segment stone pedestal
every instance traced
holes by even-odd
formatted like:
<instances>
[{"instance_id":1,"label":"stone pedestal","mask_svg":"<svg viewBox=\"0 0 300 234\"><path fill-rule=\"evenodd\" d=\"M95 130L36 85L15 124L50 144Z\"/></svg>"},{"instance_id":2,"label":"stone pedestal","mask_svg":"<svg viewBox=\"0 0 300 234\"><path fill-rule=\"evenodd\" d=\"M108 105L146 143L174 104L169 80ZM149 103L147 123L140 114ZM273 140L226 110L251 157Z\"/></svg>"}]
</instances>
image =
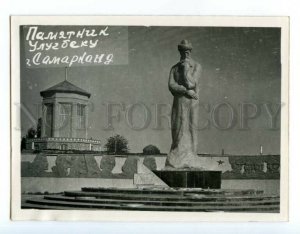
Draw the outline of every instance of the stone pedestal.
<instances>
[{"instance_id":1,"label":"stone pedestal","mask_svg":"<svg viewBox=\"0 0 300 234\"><path fill-rule=\"evenodd\" d=\"M152 172L154 173L163 181L169 186L175 188L193 188L214 189L220 189L221 187L221 171L210 171L190 170L153 170Z\"/></svg>"}]
</instances>

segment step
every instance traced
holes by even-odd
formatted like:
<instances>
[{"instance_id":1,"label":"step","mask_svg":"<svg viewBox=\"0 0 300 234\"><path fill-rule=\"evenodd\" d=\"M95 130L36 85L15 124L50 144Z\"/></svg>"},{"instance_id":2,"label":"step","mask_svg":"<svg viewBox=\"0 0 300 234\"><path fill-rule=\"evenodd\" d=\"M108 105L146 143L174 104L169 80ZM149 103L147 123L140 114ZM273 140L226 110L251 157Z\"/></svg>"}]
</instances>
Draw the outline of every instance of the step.
<instances>
[{"instance_id":1,"label":"step","mask_svg":"<svg viewBox=\"0 0 300 234\"><path fill-rule=\"evenodd\" d=\"M99 204L100 203L105 204L109 203L110 204L123 204L134 203L154 205L169 206L175 205L176 206L196 206L194 205L208 206L212 205L217 206L224 206L228 205L233 206L241 206L246 204L250 206L257 205L279 205L279 199L266 200L258 201L234 201L236 202L229 201L223 202L199 201L187 201L189 200L184 201L180 200L176 201L161 201L155 200L151 201L143 200L128 200L122 199L124 200L108 199L99 199L87 197L70 197L62 196L60 195L56 196L50 195L52 196L45 196L44 199L51 200L67 201L78 202L95 203Z\"/></svg>"},{"instance_id":2,"label":"step","mask_svg":"<svg viewBox=\"0 0 300 234\"><path fill-rule=\"evenodd\" d=\"M70 207L66 207L63 205L60 206L56 205L58 206L52 205L46 205L34 204L26 203L21 205L21 209L39 209L56 210L74 210L74 208ZM76 210L88 210L85 208L76 208ZM93 209L94 210L97 208Z\"/></svg>"},{"instance_id":3,"label":"step","mask_svg":"<svg viewBox=\"0 0 300 234\"><path fill-rule=\"evenodd\" d=\"M218 201L241 200L239 201L250 200L256 201L258 200L279 199L278 196L273 195L267 196L258 195L252 196L230 196L218 195L210 196L198 194L177 195L169 194L170 195L164 194L159 195L155 194L133 194L111 193L88 192L76 191L65 191L64 194L65 196L76 197L86 197L105 198L110 199L141 200L153 200L166 201L183 200L198 201L196 200L205 201Z\"/></svg>"},{"instance_id":4,"label":"step","mask_svg":"<svg viewBox=\"0 0 300 234\"><path fill-rule=\"evenodd\" d=\"M126 189L122 188L118 189L114 188L105 188L101 187L97 188L93 187L83 187L80 191L87 192L102 192L117 193L138 194L186 194L193 193L211 195L211 194L238 195L263 194L263 191L261 190L247 189L249 190L227 189L228 190L222 189L214 189L216 190L208 189L199 189L195 188L185 189L179 188L181 189L167 188L146 188Z\"/></svg>"},{"instance_id":5,"label":"step","mask_svg":"<svg viewBox=\"0 0 300 234\"><path fill-rule=\"evenodd\" d=\"M279 205L272 205L266 206L262 205L250 206L221 206L223 207L207 206L208 207L200 206L185 207L175 206L168 206L150 205L134 203L126 204L100 204L80 202L63 201L59 201L55 200L55 201L43 199L28 199L27 203L36 205L47 206L55 206L72 207L73 209L82 208L88 208L88 209L92 208L103 209L132 210L155 211L220 211L235 212L239 211L244 212L259 211L261 212L266 211L270 211L279 212ZM26 206L30 208L30 205Z\"/></svg>"}]
</instances>

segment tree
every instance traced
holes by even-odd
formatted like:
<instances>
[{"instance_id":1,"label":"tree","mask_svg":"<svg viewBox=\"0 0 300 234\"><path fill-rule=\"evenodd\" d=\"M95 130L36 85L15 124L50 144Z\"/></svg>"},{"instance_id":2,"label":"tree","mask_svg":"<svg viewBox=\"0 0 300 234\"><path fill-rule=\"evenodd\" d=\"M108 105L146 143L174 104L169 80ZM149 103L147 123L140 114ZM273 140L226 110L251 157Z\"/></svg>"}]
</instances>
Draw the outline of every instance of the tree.
<instances>
[{"instance_id":1,"label":"tree","mask_svg":"<svg viewBox=\"0 0 300 234\"><path fill-rule=\"evenodd\" d=\"M21 150L27 149L26 148L26 137L22 137L21 142Z\"/></svg>"},{"instance_id":2,"label":"tree","mask_svg":"<svg viewBox=\"0 0 300 234\"><path fill-rule=\"evenodd\" d=\"M32 127L28 129L26 137L27 139L31 139L35 138L36 134L37 134L36 130Z\"/></svg>"},{"instance_id":3,"label":"tree","mask_svg":"<svg viewBox=\"0 0 300 234\"><path fill-rule=\"evenodd\" d=\"M111 137L110 136L107 140L107 142L105 145L106 148L108 153L115 154L124 154L129 152L128 141L126 138L120 135L116 135Z\"/></svg>"},{"instance_id":4,"label":"tree","mask_svg":"<svg viewBox=\"0 0 300 234\"><path fill-rule=\"evenodd\" d=\"M159 148L153 145L149 145L145 147L144 146L143 153L145 155L151 155L160 154L160 152Z\"/></svg>"},{"instance_id":5,"label":"tree","mask_svg":"<svg viewBox=\"0 0 300 234\"><path fill-rule=\"evenodd\" d=\"M37 137L38 138L42 137L41 136L42 120L42 118L39 118L38 120L36 133Z\"/></svg>"}]
</instances>

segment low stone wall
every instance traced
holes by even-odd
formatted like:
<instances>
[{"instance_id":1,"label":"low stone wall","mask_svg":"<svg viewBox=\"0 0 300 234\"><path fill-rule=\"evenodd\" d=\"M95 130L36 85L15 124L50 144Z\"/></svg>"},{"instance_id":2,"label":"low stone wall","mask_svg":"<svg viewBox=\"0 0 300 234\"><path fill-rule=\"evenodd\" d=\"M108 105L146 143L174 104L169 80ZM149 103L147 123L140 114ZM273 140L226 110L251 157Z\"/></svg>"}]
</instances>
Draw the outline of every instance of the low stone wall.
<instances>
[{"instance_id":1,"label":"low stone wall","mask_svg":"<svg viewBox=\"0 0 300 234\"><path fill-rule=\"evenodd\" d=\"M73 191L81 190L82 187L104 187L111 188L109 187L120 188L135 188L136 186L131 179L115 179L93 178L74 178L36 177L22 177L21 180L21 190L22 194L35 193L60 193L66 191L66 190ZM280 180L253 180L251 179L247 180L229 179L227 180L223 180L221 184L221 189L248 189L263 190L265 194L280 194Z\"/></svg>"},{"instance_id":2,"label":"low stone wall","mask_svg":"<svg viewBox=\"0 0 300 234\"><path fill-rule=\"evenodd\" d=\"M21 191L24 195L24 193L60 193L67 190L76 191L76 190L80 191L82 187L105 187L130 188L134 188L133 181L132 179L120 179L86 178L62 178L48 177L50 178L44 177L21 177Z\"/></svg>"},{"instance_id":3,"label":"low stone wall","mask_svg":"<svg viewBox=\"0 0 300 234\"><path fill-rule=\"evenodd\" d=\"M39 154L35 155L23 155L21 165L21 177L47 177L70 178L115 178L132 179L135 172L137 172L137 163L139 158L135 156L131 157L120 157L116 158L110 155L103 156L85 155L52 155Z\"/></svg>"},{"instance_id":4,"label":"low stone wall","mask_svg":"<svg viewBox=\"0 0 300 234\"><path fill-rule=\"evenodd\" d=\"M164 168L166 156L158 155L124 155L120 156L108 155L75 154L71 155L63 154L56 155L44 154L22 154L21 173L21 177L44 177L67 178L99 178L122 179L133 179L134 175L137 171L137 167L138 161L142 161L145 166L152 170L157 169L159 170ZM223 172L222 179L280 179L280 155L261 155L259 156L203 156L199 157L201 164L207 170L219 170Z\"/></svg>"},{"instance_id":5,"label":"low stone wall","mask_svg":"<svg viewBox=\"0 0 300 234\"><path fill-rule=\"evenodd\" d=\"M276 179L223 179L221 183L221 188L224 189L235 189L246 190L251 189L256 190L260 190L264 191L264 194L275 195L280 195L280 180Z\"/></svg>"},{"instance_id":6,"label":"low stone wall","mask_svg":"<svg viewBox=\"0 0 300 234\"><path fill-rule=\"evenodd\" d=\"M231 166L232 170L226 171L222 174L222 179L280 179L280 155L263 155L261 156L235 156L229 157L229 162Z\"/></svg>"}]
</instances>

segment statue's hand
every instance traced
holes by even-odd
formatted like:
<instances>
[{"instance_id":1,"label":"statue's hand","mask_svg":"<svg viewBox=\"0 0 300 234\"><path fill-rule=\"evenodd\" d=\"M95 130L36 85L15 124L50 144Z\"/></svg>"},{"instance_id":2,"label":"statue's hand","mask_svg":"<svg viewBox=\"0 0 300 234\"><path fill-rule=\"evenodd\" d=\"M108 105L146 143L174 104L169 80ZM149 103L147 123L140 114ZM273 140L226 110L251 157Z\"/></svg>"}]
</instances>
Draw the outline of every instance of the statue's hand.
<instances>
[{"instance_id":1,"label":"statue's hand","mask_svg":"<svg viewBox=\"0 0 300 234\"><path fill-rule=\"evenodd\" d=\"M198 100L198 97L196 93L194 92L196 91L191 90L187 90L186 95L191 98L197 100Z\"/></svg>"},{"instance_id":2,"label":"statue's hand","mask_svg":"<svg viewBox=\"0 0 300 234\"><path fill-rule=\"evenodd\" d=\"M181 63L182 68L186 71L188 71L190 67L190 62L187 60L186 60L182 62Z\"/></svg>"}]
</instances>

